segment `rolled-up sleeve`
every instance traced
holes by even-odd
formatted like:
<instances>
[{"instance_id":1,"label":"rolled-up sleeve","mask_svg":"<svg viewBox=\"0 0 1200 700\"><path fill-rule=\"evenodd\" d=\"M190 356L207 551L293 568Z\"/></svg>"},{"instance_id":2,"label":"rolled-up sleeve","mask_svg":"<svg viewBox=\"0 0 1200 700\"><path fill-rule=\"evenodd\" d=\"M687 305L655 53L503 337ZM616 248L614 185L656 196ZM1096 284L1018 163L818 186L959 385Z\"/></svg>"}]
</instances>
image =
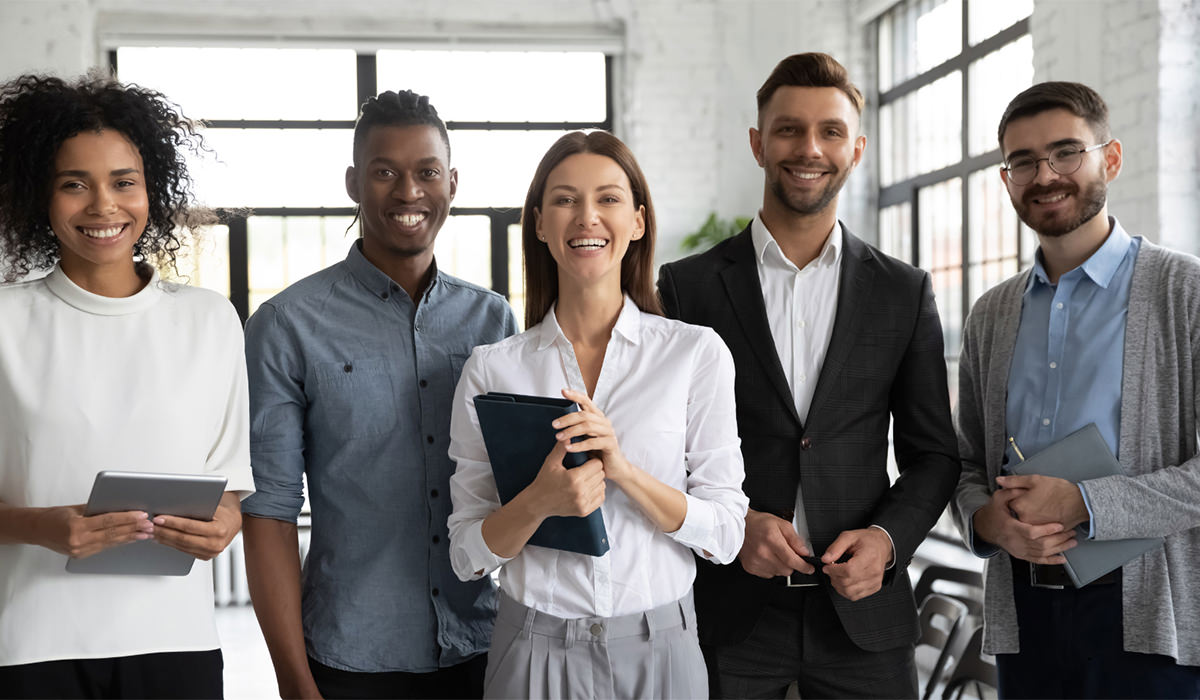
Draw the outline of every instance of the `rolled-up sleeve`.
<instances>
[{"instance_id":1,"label":"rolled-up sleeve","mask_svg":"<svg viewBox=\"0 0 1200 700\"><path fill-rule=\"evenodd\" d=\"M250 456L256 492L242 503L243 514L295 523L303 505L304 445L304 424L307 400L304 391L304 366L296 339L277 308L267 302L246 323L245 344L250 406Z\"/></svg>"},{"instance_id":2,"label":"rolled-up sleeve","mask_svg":"<svg viewBox=\"0 0 1200 700\"><path fill-rule=\"evenodd\" d=\"M467 359L455 392L452 409L449 455L457 467L449 482L453 509L448 521L451 564L459 580L468 581L484 577L511 559L496 556L487 546L482 535L483 520L501 506L497 489L473 402L473 396L485 392L484 367L477 350Z\"/></svg>"},{"instance_id":3,"label":"rolled-up sleeve","mask_svg":"<svg viewBox=\"0 0 1200 700\"><path fill-rule=\"evenodd\" d=\"M688 396L685 454L688 472L686 487L687 512L682 527L669 535L676 541L687 546L704 558L719 564L728 564L734 560L743 543L748 500L742 489L744 467L737 430L734 391L734 366L731 354L715 332L705 328L696 343Z\"/></svg>"}]
</instances>

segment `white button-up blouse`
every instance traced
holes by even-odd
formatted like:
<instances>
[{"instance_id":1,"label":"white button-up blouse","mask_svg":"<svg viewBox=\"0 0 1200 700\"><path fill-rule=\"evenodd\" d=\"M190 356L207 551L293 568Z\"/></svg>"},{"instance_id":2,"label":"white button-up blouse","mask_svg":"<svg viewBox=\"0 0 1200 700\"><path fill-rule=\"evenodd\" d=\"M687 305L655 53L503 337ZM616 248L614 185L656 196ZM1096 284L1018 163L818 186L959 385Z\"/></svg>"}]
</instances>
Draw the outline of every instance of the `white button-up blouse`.
<instances>
[{"instance_id":1,"label":"white button-up blouse","mask_svg":"<svg viewBox=\"0 0 1200 700\"><path fill-rule=\"evenodd\" d=\"M629 461L686 496L687 510L683 524L676 532L664 533L618 487L609 483L602 510L611 549L601 558L529 545L511 560L494 555L483 540L482 521L501 506L473 403L473 396L490 391L559 397L563 388L586 391L572 346L559 327L552 308L538 326L495 344L477 347L465 365L454 397L449 454L458 467L450 482L453 512L449 519L451 561L457 575L464 580L479 578L502 566L499 583L506 594L526 606L564 618L623 615L647 610L684 597L696 576L692 551L722 565L733 561L742 546L748 501L741 489L744 471L735 417L733 360L715 331L644 313L627 296L607 347L592 401L612 422L621 450Z\"/></svg>"}]
</instances>

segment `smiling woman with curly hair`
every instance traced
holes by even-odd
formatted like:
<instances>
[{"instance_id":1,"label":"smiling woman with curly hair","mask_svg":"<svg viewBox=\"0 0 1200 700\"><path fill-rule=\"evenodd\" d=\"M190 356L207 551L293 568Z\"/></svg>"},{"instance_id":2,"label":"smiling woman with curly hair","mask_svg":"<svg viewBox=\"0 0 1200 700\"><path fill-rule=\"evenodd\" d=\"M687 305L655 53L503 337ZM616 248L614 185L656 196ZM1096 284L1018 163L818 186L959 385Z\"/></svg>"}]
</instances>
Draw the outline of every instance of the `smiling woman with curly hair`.
<instances>
[{"instance_id":1,"label":"smiling woman with curly hair","mask_svg":"<svg viewBox=\"0 0 1200 700\"><path fill-rule=\"evenodd\" d=\"M0 269L6 282L52 267L44 278L0 287L0 591L0 697L216 697L222 694L222 661L213 618L211 568L202 562L184 576L74 574L63 570L68 558L83 559L109 548L151 539L206 561L223 551L241 526L239 493L252 491L248 444L248 402L240 323L229 301L215 293L160 280L158 266L173 266L181 244L179 230L192 210L189 178L180 148L200 146L194 128L163 95L93 74L74 82L27 74L0 86ZM132 510L85 517L82 504L99 470L225 475L228 488L210 522Z\"/></svg>"}]
</instances>

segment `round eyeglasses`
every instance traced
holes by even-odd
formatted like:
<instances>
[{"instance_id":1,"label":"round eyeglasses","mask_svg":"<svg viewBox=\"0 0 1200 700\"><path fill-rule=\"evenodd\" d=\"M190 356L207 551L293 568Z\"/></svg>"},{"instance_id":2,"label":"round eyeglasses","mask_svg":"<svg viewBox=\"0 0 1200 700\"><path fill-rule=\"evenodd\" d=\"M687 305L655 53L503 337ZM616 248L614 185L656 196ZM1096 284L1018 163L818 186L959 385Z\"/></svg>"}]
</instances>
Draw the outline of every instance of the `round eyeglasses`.
<instances>
[{"instance_id":1,"label":"round eyeglasses","mask_svg":"<svg viewBox=\"0 0 1200 700\"><path fill-rule=\"evenodd\" d=\"M1078 145L1068 145L1057 147L1048 157L1036 158L1029 156L1020 156L1007 162L1001 169L1007 173L1008 180L1014 185L1021 186L1027 185L1036 178L1041 161L1046 161L1050 169L1060 175L1068 175L1074 173L1080 168L1084 154L1102 148L1112 143L1111 139L1106 142L1086 147Z\"/></svg>"}]
</instances>

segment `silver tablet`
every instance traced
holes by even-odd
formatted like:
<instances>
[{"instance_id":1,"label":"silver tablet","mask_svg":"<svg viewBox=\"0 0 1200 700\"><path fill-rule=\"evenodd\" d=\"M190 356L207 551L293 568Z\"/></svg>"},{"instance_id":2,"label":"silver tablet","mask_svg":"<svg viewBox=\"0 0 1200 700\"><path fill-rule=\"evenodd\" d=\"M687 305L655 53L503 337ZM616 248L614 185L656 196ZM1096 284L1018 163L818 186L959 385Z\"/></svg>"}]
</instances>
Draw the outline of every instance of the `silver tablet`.
<instances>
[{"instance_id":1,"label":"silver tablet","mask_svg":"<svg viewBox=\"0 0 1200 700\"><path fill-rule=\"evenodd\" d=\"M151 518L160 515L172 515L207 521L211 520L228 482L225 476L112 471L101 471L96 477L84 514L90 516L111 512L138 510L147 512ZM69 558L65 569L72 573L158 575L184 576L189 573L195 560L194 556L151 540L131 542L107 549L85 558Z\"/></svg>"}]
</instances>

